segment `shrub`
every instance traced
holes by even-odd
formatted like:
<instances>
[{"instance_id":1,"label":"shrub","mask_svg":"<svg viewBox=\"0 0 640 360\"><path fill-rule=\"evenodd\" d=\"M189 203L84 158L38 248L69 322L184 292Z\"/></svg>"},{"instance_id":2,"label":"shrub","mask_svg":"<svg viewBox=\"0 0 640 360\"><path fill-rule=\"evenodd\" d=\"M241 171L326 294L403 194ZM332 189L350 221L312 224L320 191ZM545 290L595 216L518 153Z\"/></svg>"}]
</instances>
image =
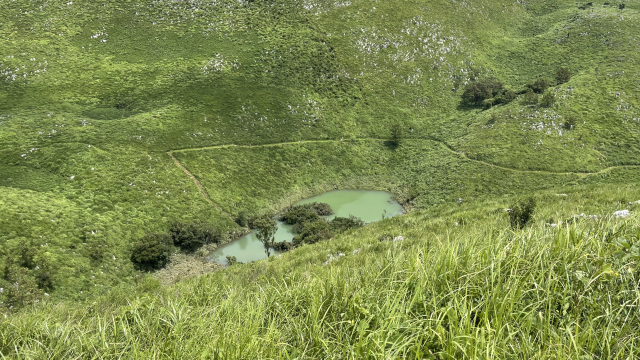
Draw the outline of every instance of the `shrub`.
<instances>
[{"instance_id":1,"label":"shrub","mask_svg":"<svg viewBox=\"0 0 640 360\"><path fill-rule=\"evenodd\" d=\"M536 93L540 94L545 92L552 84L551 80L547 79L549 78L540 77L533 83L528 85L528 87Z\"/></svg>"},{"instance_id":2,"label":"shrub","mask_svg":"<svg viewBox=\"0 0 640 360\"><path fill-rule=\"evenodd\" d=\"M246 213L247 212L241 211L235 221L239 226L243 227L247 227L249 224L248 217Z\"/></svg>"},{"instance_id":3,"label":"shrub","mask_svg":"<svg viewBox=\"0 0 640 360\"><path fill-rule=\"evenodd\" d=\"M312 203L293 206L287 209L279 216L279 220L284 222L290 225L304 222L315 221L321 216L325 216L333 214L333 211L329 205L325 203L320 203L314 202Z\"/></svg>"},{"instance_id":4,"label":"shrub","mask_svg":"<svg viewBox=\"0 0 640 360\"><path fill-rule=\"evenodd\" d=\"M306 205L310 205L310 206L318 215L322 216L326 216L334 214L334 212L330 205L326 203L322 203L315 202Z\"/></svg>"},{"instance_id":5,"label":"shrub","mask_svg":"<svg viewBox=\"0 0 640 360\"><path fill-rule=\"evenodd\" d=\"M331 238L334 234L329 223L323 219L317 221L304 223L300 230L298 235L295 236L292 243L296 246L303 244L313 244L317 242Z\"/></svg>"},{"instance_id":6,"label":"shrub","mask_svg":"<svg viewBox=\"0 0 640 360\"><path fill-rule=\"evenodd\" d=\"M186 251L194 251L206 244L215 243L219 243L222 238L222 235L220 231L215 229L208 224L198 223L194 223L188 224L180 222L171 224L170 233L174 245L175 245Z\"/></svg>"},{"instance_id":7,"label":"shrub","mask_svg":"<svg viewBox=\"0 0 640 360\"><path fill-rule=\"evenodd\" d=\"M50 292L54 290L54 271L50 265L46 262L36 268L35 275L35 280L38 287L39 288L45 291Z\"/></svg>"},{"instance_id":8,"label":"shrub","mask_svg":"<svg viewBox=\"0 0 640 360\"><path fill-rule=\"evenodd\" d=\"M154 270L162 268L168 263L171 252L171 235L160 233L155 233L147 235L134 244L131 256L131 260L136 268L140 270Z\"/></svg>"},{"instance_id":9,"label":"shrub","mask_svg":"<svg viewBox=\"0 0 640 360\"><path fill-rule=\"evenodd\" d=\"M489 109L494 106L497 102L498 101L500 101L500 99L497 100L496 98L489 98L491 99L487 99L483 100L482 104L484 109Z\"/></svg>"},{"instance_id":10,"label":"shrub","mask_svg":"<svg viewBox=\"0 0 640 360\"><path fill-rule=\"evenodd\" d=\"M30 305L38 301L42 294L42 291L38 288L36 280L29 272L29 270L23 267L13 265L6 268L5 271L6 288L4 289L5 299L5 303L8 308L14 308L15 309Z\"/></svg>"},{"instance_id":11,"label":"shrub","mask_svg":"<svg viewBox=\"0 0 640 360\"><path fill-rule=\"evenodd\" d=\"M227 265L230 266L231 266L237 263L237 258L234 256L228 255L227 257L226 255Z\"/></svg>"},{"instance_id":12,"label":"shrub","mask_svg":"<svg viewBox=\"0 0 640 360\"><path fill-rule=\"evenodd\" d=\"M576 128L577 122L576 118L573 116L567 116L565 121L562 126L564 130L572 130Z\"/></svg>"},{"instance_id":13,"label":"shrub","mask_svg":"<svg viewBox=\"0 0 640 360\"><path fill-rule=\"evenodd\" d=\"M548 91L544 93L540 102L540 105L547 108L551 107L555 104L556 100L556 98L555 93L551 92L552 91Z\"/></svg>"},{"instance_id":14,"label":"shrub","mask_svg":"<svg viewBox=\"0 0 640 360\"><path fill-rule=\"evenodd\" d=\"M557 70L556 77L556 82L557 84L561 84L565 83L569 81L571 77L571 72L569 68L565 67L562 67Z\"/></svg>"},{"instance_id":15,"label":"shrub","mask_svg":"<svg viewBox=\"0 0 640 360\"><path fill-rule=\"evenodd\" d=\"M274 242L272 247L275 250L283 252L288 251L296 247L294 245L292 242L285 241L281 241L283 242Z\"/></svg>"},{"instance_id":16,"label":"shrub","mask_svg":"<svg viewBox=\"0 0 640 360\"><path fill-rule=\"evenodd\" d=\"M290 225L294 225L294 227L303 223L316 221L320 219L320 216L316 212L311 209L307 208L300 208L290 212L280 219L282 221Z\"/></svg>"},{"instance_id":17,"label":"shrub","mask_svg":"<svg viewBox=\"0 0 640 360\"><path fill-rule=\"evenodd\" d=\"M503 89L503 85L500 81L493 77L491 77L475 82L471 82L466 85L464 93L462 95L463 102L464 102L470 105L482 105L485 100L492 98L502 93Z\"/></svg>"},{"instance_id":18,"label":"shrub","mask_svg":"<svg viewBox=\"0 0 640 360\"><path fill-rule=\"evenodd\" d=\"M525 200L517 202L516 204L512 205L509 211L509 215L510 223L511 228L515 230L520 229L527 225L531 219L535 209L536 204L534 198L529 198Z\"/></svg>"},{"instance_id":19,"label":"shrub","mask_svg":"<svg viewBox=\"0 0 640 360\"><path fill-rule=\"evenodd\" d=\"M364 221L357 217L353 216L347 217L337 217L331 220L330 224L332 228L335 232L342 232L346 231L350 229L357 228L364 226Z\"/></svg>"},{"instance_id":20,"label":"shrub","mask_svg":"<svg viewBox=\"0 0 640 360\"><path fill-rule=\"evenodd\" d=\"M510 102L516 99L517 95L515 91L508 89L510 90L505 91L504 96L506 103Z\"/></svg>"},{"instance_id":21,"label":"shrub","mask_svg":"<svg viewBox=\"0 0 640 360\"><path fill-rule=\"evenodd\" d=\"M19 258L20 262L19 261L20 266L30 269L33 269L36 265L34 260L37 252L36 248L31 241L25 241L20 244L20 254Z\"/></svg>"},{"instance_id":22,"label":"shrub","mask_svg":"<svg viewBox=\"0 0 640 360\"><path fill-rule=\"evenodd\" d=\"M522 99L522 104L527 105L537 105L538 101L538 94L537 94L531 89L529 89L524 95Z\"/></svg>"}]
</instances>

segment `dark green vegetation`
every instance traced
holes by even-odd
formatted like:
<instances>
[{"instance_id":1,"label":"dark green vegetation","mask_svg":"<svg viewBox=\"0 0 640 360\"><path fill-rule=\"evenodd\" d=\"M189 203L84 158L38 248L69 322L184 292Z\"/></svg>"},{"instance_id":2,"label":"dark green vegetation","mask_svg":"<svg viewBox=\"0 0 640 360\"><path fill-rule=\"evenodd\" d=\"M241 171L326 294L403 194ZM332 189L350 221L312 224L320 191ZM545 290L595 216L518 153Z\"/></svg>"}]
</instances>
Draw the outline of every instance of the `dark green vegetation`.
<instances>
[{"instance_id":1,"label":"dark green vegetation","mask_svg":"<svg viewBox=\"0 0 640 360\"><path fill-rule=\"evenodd\" d=\"M172 250L171 245L171 239L170 235L158 233L159 234L148 234L136 243L134 245L132 251L131 260L135 266L142 270L153 270L162 268L168 263Z\"/></svg>"},{"instance_id":2,"label":"dark green vegetation","mask_svg":"<svg viewBox=\"0 0 640 360\"><path fill-rule=\"evenodd\" d=\"M220 231L206 224L200 223L189 223L189 224L178 222L170 226L169 232L174 245L179 247L184 250L189 251L194 251L207 244L222 242L223 236Z\"/></svg>"},{"instance_id":3,"label":"dark green vegetation","mask_svg":"<svg viewBox=\"0 0 640 360\"><path fill-rule=\"evenodd\" d=\"M404 358L451 359L474 358L492 359L515 358L540 359L633 359L640 344L638 298L640 227L639 206L627 204L640 198L638 186L593 186L558 188L567 196L558 196L555 191L539 193L535 198L538 205L530 226L512 232L505 209L512 197L439 206L371 224L357 231L255 263L240 265L169 287L161 287L151 277L138 282L137 288L117 288L87 306L43 304L0 324L0 353L18 353L20 358L120 358L197 358L201 356L216 358ZM621 207L628 207L634 215L624 219L610 216ZM378 241L379 234L391 234L391 241ZM574 217L578 210L588 215Z\"/></svg>"},{"instance_id":4,"label":"dark green vegetation","mask_svg":"<svg viewBox=\"0 0 640 360\"><path fill-rule=\"evenodd\" d=\"M283 213L278 216L278 219L284 223L292 225L309 221L315 220L322 216L332 215L334 212L328 204L315 202L307 204L298 205L287 208Z\"/></svg>"},{"instance_id":5,"label":"dark green vegetation","mask_svg":"<svg viewBox=\"0 0 640 360\"><path fill-rule=\"evenodd\" d=\"M508 209L509 215L510 225L512 229L517 230L521 229L529 223L533 216L535 209L536 204L534 198L528 198L528 199L520 201L513 205Z\"/></svg>"},{"instance_id":6,"label":"dark green vegetation","mask_svg":"<svg viewBox=\"0 0 640 360\"><path fill-rule=\"evenodd\" d=\"M268 258L270 255L270 249L273 248L275 241L275 234L277 230L277 222L272 216L264 215L254 221L253 225L256 229L256 235L258 239L263 245Z\"/></svg>"},{"instance_id":7,"label":"dark green vegetation","mask_svg":"<svg viewBox=\"0 0 640 360\"><path fill-rule=\"evenodd\" d=\"M542 227L548 216L559 216L550 225L579 213L609 214L640 198L626 184L640 184L640 117L638 92L640 19L636 2L578 4L572 1L442 0L145 1L17 0L0 3L0 279L2 313L28 307L0 325L0 353L28 357L71 358L104 355L150 357L221 352L224 356L305 357L359 357L366 352L381 357L625 357L637 348L637 277L637 208L626 226L617 220L577 223L567 228ZM164 262L165 245L153 246L151 234L192 234L171 240L188 252L207 242L225 242L259 215L278 212L304 197L335 188L367 188L393 191L407 207L427 212L388 221L257 264L243 265L172 288L156 290L131 260L148 267ZM511 233L507 213L495 211L531 194L542 194L531 225ZM72 305L51 305L93 298L114 288L97 306L71 310ZM601 203L563 202L550 193L569 193L580 188L580 198ZM192 224L176 232L170 224ZM330 230L310 229L310 236ZM391 241L377 241L385 233Z\"/></svg>"},{"instance_id":8,"label":"dark green vegetation","mask_svg":"<svg viewBox=\"0 0 640 360\"><path fill-rule=\"evenodd\" d=\"M311 203L292 206L284 210L278 217L280 221L293 226L293 232L296 234L291 243L286 242L270 243L271 246L280 251L287 251L305 244L314 244L320 241L330 239L336 234L352 229L364 226L364 221L359 218L353 216L345 217L335 217L329 221L324 217L335 213L328 204L324 203L313 202ZM258 238L261 239L261 226L257 226L258 232Z\"/></svg>"}]
</instances>

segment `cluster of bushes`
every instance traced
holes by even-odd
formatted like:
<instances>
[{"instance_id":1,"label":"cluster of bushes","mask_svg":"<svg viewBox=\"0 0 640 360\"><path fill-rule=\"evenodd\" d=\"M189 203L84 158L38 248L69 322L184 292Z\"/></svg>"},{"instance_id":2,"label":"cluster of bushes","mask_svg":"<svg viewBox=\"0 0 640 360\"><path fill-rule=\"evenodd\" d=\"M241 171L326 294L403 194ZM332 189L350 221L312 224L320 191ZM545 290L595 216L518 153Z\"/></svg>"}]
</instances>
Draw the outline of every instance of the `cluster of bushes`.
<instances>
[{"instance_id":1,"label":"cluster of bushes","mask_svg":"<svg viewBox=\"0 0 640 360\"><path fill-rule=\"evenodd\" d=\"M147 271L163 268L168 263L170 256L174 251L175 247L187 252L192 252L198 249L204 245L221 242L223 238L222 232L208 224L200 223L189 223L177 222L170 225L169 233L153 233L145 236L133 245L131 260L136 268Z\"/></svg>"},{"instance_id":2,"label":"cluster of bushes","mask_svg":"<svg viewBox=\"0 0 640 360\"><path fill-rule=\"evenodd\" d=\"M495 105L508 103L516 99L517 93L512 90L505 88L503 83L493 77L489 77L483 79L469 82L466 86L462 96L463 103L472 106L482 106L485 108L489 108ZM539 103L539 98L538 94L544 94L540 103L541 106L550 107L555 103L555 94L546 91L549 87L568 82L572 76L569 68L563 67L557 70L555 82L545 77L541 77L537 79L532 83L527 85L527 89L518 93L524 94L522 101L525 105L535 105Z\"/></svg>"},{"instance_id":3,"label":"cluster of bushes","mask_svg":"<svg viewBox=\"0 0 640 360\"><path fill-rule=\"evenodd\" d=\"M499 104L507 103L515 99L517 95L511 90L507 90L504 88L504 84L494 77L489 77L481 80L469 82L466 86L462 98L465 103L472 106L479 106L490 107Z\"/></svg>"},{"instance_id":4,"label":"cluster of bushes","mask_svg":"<svg viewBox=\"0 0 640 360\"><path fill-rule=\"evenodd\" d=\"M353 216L348 217L336 217L328 222L325 218L321 218L315 221L298 224L294 227L294 231L297 235L293 239L293 245L298 246L304 244L313 244L317 242L331 238L337 233L340 233L353 228L363 227L364 223L361 219Z\"/></svg>"},{"instance_id":5,"label":"cluster of bushes","mask_svg":"<svg viewBox=\"0 0 640 360\"><path fill-rule=\"evenodd\" d=\"M278 251L287 251L303 244L311 244L331 238L337 233L343 232L349 229L360 227L365 224L362 220L354 216L346 217L337 217L329 221L324 217L335 213L327 203L314 203L292 206L287 209L277 217L277 219L293 226L293 231L295 235L292 242L275 242L274 236L277 229L277 224L274 217L270 216L265 216L255 219L252 224L256 231L256 235L265 247L265 251L269 257L271 248Z\"/></svg>"},{"instance_id":6,"label":"cluster of bushes","mask_svg":"<svg viewBox=\"0 0 640 360\"><path fill-rule=\"evenodd\" d=\"M29 241L25 241L20 247L15 257L7 257L3 266L0 270L0 305L9 309L17 309L38 302L44 294L54 291L54 277L55 273L52 267L43 259L38 257L35 245Z\"/></svg>"},{"instance_id":7,"label":"cluster of bushes","mask_svg":"<svg viewBox=\"0 0 640 360\"><path fill-rule=\"evenodd\" d=\"M208 224L202 223L186 223L178 222L171 225L169 232L174 245L185 251L192 252L207 244L220 243L222 239L222 232Z\"/></svg>"},{"instance_id":8,"label":"cluster of bushes","mask_svg":"<svg viewBox=\"0 0 640 360\"><path fill-rule=\"evenodd\" d=\"M283 212L278 218L279 220L291 225L298 224L315 220L322 216L332 215L334 212L328 204L314 202L308 204L298 205L290 207Z\"/></svg>"}]
</instances>

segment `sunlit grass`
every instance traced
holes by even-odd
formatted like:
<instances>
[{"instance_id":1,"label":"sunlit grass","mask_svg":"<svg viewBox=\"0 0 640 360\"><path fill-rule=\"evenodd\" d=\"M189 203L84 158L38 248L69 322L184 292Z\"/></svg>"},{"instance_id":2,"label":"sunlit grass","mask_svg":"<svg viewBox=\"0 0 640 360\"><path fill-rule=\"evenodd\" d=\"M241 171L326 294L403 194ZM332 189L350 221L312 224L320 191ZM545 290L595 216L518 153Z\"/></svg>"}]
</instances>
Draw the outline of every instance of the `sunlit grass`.
<instances>
[{"instance_id":1,"label":"sunlit grass","mask_svg":"<svg viewBox=\"0 0 640 360\"><path fill-rule=\"evenodd\" d=\"M323 243L303 247L278 258L242 265L167 288L158 287L152 279L143 280L134 295L123 289L76 309L73 304L45 305L14 315L0 327L0 352L23 358L132 358L201 356L227 358L541 358L579 358L583 356L611 359L632 359L640 341L639 322L638 259L623 261L614 256L617 237L640 242L636 209L628 219L618 219L610 215L622 205L616 200L590 209L599 219L585 218L550 228L543 219L552 214L567 220L598 198L621 199L640 197L636 189L588 189L562 197L550 193L537 195L539 204L534 223L520 231L509 230L506 213L494 211L499 201L462 204L444 217L420 212L382 221ZM387 232L404 240L381 242L378 238ZM328 254L346 254L328 263ZM464 225L455 226L451 220L463 217Z\"/></svg>"}]
</instances>

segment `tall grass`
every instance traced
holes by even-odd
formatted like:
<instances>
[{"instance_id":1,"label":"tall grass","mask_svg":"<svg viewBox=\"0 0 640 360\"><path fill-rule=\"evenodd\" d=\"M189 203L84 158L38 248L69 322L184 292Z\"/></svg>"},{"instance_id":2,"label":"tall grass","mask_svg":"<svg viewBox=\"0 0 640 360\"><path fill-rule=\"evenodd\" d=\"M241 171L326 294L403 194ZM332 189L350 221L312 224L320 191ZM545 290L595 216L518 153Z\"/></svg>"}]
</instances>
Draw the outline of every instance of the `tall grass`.
<instances>
[{"instance_id":1,"label":"tall grass","mask_svg":"<svg viewBox=\"0 0 640 360\"><path fill-rule=\"evenodd\" d=\"M14 315L0 325L0 353L14 358L107 358L312 358L396 358L471 359L493 358L546 359L633 359L640 344L639 280L638 259L622 261L614 256L618 237L638 242L640 220L636 215L624 220L602 215L598 220L585 219L551 228L538 219L559 208L543 201L535 224L518 231L509 230L507 216L488 211L494 203L464 206L451 216L433 218L424 212L388 219L327 242L301 248L277 258L232 268L167 288L158 287L150 278L140 283L138 291L116 290L98 301L76 309L73 304L45 305ZM403 236L404 240L382 242L377 239L382 232ZM450 219L465 215L465 225L452 227ZM612 208L600 207L600 214L610 213ZM584 199L572 203L578 206Z\"/></svg>"}]
</instances>

